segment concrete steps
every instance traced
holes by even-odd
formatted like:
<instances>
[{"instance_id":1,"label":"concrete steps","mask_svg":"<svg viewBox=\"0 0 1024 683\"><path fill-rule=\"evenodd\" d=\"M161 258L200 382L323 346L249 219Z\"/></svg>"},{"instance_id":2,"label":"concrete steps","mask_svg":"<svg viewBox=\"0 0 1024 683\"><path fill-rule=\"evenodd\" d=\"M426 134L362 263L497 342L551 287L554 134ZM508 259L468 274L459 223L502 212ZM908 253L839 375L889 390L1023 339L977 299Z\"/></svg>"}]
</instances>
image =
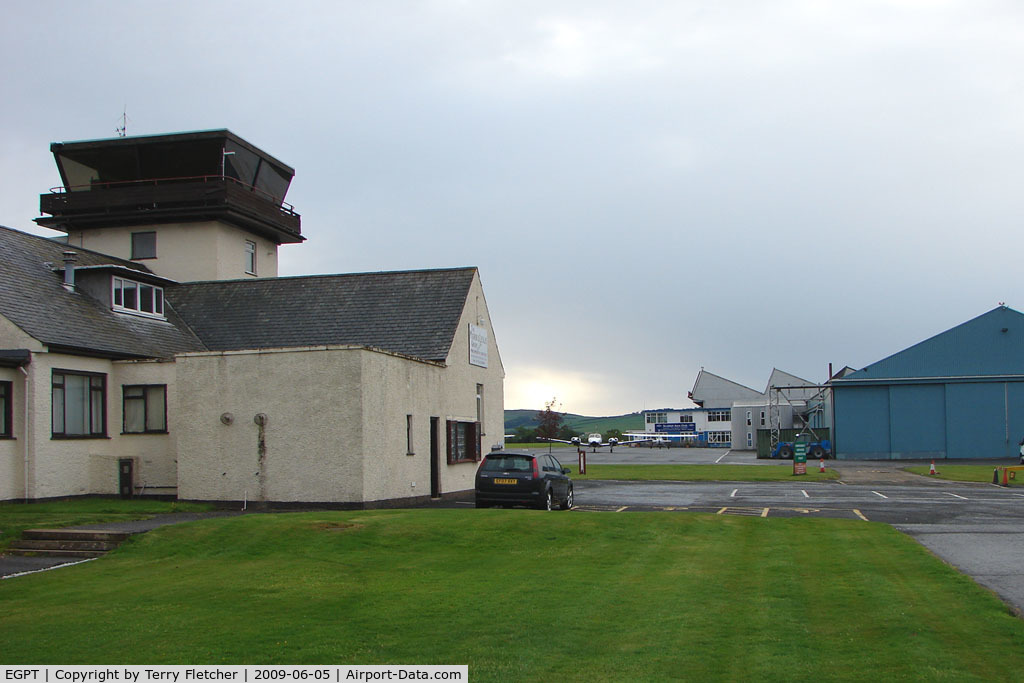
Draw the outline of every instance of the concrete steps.
<instances>
[{"instance_id":1,"label":"concrete steps","mask_svg":"<svg viewBox=\"0 0 1024 683\"><path fill-rule=\"evenodd\" d=\"M21 539L11 544L5 552L12 555L40 555L56 557L81 558L98 557L115 548L131 535L130 532L99 530L67 529L32 529L23 531Z\"/></svg>"}]
</instances>

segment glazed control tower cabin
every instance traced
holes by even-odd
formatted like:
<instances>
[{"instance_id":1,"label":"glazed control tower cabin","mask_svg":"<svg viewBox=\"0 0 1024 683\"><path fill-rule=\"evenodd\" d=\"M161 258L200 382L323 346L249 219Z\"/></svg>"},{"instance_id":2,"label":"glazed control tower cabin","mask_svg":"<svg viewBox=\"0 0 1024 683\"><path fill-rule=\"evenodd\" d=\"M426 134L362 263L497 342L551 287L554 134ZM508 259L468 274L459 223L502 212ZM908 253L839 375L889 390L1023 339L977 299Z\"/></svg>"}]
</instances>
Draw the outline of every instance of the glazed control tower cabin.
<instances>
[{"instance_id":1,"label":"glazed control tower cabin","mask_svg":"<svg viewBox=\"0 0 1024 683\"><path fill-rule=\"evenodd\" d=\"M302 242L299 215L284 201L294 170L226 130L52 144L63 187L42 195L39 224L68 234L63 242L0 227L0 500L29 500L92 495L155 496L244 504L379 507L443 497L471 496L477 461L503 441L503 370L478 270L474 267L288 277L278 277L278 246Z\"/></svg>"},{"instance_id":2,"label":"glazed control tower cabin","mask_svg":"<svg viewBox=\"0 0 1024 683\"><path fill-rule=\"evenodd\" d=\"M299 216L284 199L295 170L224 129L188 133L51 144L63 187L41 197L40 211L51 215L36 220L40 225L66 232L68 245L97 251L128 260L142 261L154 273L180 282L278 276L278 245L302 242Z\"/></svg>"}]
</instances>

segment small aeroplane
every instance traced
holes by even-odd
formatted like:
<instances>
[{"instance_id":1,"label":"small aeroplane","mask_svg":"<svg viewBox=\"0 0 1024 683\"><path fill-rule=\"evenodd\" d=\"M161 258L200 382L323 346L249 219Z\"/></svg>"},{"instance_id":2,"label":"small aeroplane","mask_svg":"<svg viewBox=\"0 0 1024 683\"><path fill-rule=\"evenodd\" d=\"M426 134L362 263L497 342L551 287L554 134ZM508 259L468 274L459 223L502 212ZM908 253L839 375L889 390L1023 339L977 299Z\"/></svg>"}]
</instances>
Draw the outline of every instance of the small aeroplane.
<instances>
[{"instance_id":1,"label":"small aeroplane","mask_svg":"<svg viewBox=\"0 0 1024 683\"><path fill-rule=\"evenodd\" d=\"M600 433L590 433L586 438L585 446L592 447L594 453L598 447L609 446L609 452L613 452L614 447L621 444L626 445L626 444L645 443L651 441L647 439L624 441L614 437L609 438L607 442L604 442ZM574 445L578 448L584 447L584 443L582 437L573 437L569 440L563 440L559 439L538 437L540 441L565 443Z\"/></svg>"}]
</instances>

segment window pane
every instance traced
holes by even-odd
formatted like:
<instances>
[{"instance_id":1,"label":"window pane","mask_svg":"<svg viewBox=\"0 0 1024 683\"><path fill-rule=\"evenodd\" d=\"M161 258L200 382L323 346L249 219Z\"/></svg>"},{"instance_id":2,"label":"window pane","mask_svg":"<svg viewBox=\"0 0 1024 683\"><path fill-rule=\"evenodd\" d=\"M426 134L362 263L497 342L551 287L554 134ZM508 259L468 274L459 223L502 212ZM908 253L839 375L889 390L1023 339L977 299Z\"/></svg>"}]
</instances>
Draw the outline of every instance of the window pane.
<instances>
[{"instance_id":1,"label":"window pane","mask_svg":"<svg viewBox=\"0 0 1024 683\"><path fill-rule=\"evenodd\" d=\"M129 309L138 310L138 307L136 293L136 283L129 281L123 281L124 287L124 301L123 306Z\"/></svg>"},{"instance_id":2,"label":"window pane","mask_svg":"<svg viewBox=\"0 0 1024 683\"><path fill-rule=\"evenodd\" d=\"M246 241L245 244L245 259L244 263L245 267L245 272L252 274L256 274L256 246L254 242Z\"/></svg>"},{"instance_id":3,"label":"window pane","mask_svg":"<svg viewBox=\"0 0 1024 683\"><path fill-rule=\"evenodd\" d=\"M145 431L145 400L141 397L129 397L126 390L124 405L124 431L127 433L140 433Z\"/></svg>"},{"instance_id":4,"label":"window pane","mask_svg":"<svg viewBox=\"0 0 1024 683\"><path fill-rule=\"evenodd\" d=\"M123 306L123 281L119 278L114 278L114 283L113 302L115 306Z\"/></svg>"},{"instance_id":5,"label":"window pane","mask_svg":"<svg viewBox=\"0 0 1024 683\"><path fill-rule=\"evenodd\" d=\"M52 432L55 434L64 434L64 391L62 386L54 386L52 390Z\"/></svg>"},{"instance_id":6,"label":"window pane","mask_svg":"<svg viewBox=\"0 0 1024 683\"><path fill-rule=\"evenodd\" d=\"M144 259L156 257L156 232L141 232L139 233L132 233L131 238L132 254L131 259Z\"/></svg>"},{"instance_id":7,"label":"window pane","mask_svg":"<svg viewBox=\"0 0 1024 683\"><path fill-rule=\"evenodd\" d=\"M95 434L104 434L104 414L105 404L103 390L91 390L91 414L90 433Z\"/></svg>"},{"instance_id":8,"label":"window pane","mask_svg":"<svg viewBox=\"0 0 1024 683\"><path fill-rule=\"evenodd\" d=\"M154 312L158 314L163 315L163 292L162 288L156 287L154 289Z\"/></svg>"},{"instance_id":9,"label":"window pane","mask_svg":"<svg viewBox=\"0 0 1024 683\"><path fill-rule=\"evenodd\" d=\"M6 382L0 382L0 436L10 436L10 432L11 428L8 422L8 412L10 408L10 390L11 384Z\"/></svg>"},{"instance_id":10,"label":"window pane","mask_svg":"<svg viewBox=\"0 0 1024 683\"><path fill-rule=\"evenodd\" d=\"M84 435L88 433L89 398L90 392L88 377L76 375L64 375L64 433L70 435Z\"/></svg>"},{"instance_id":11,"label":"window pane","mask_svg":"<svg viewBox=\"0 0 1024 683\"><path fill-rule=\"evenodd\" d=\"M143 312L152 313L154 312L153 305L153 287L149 285L141 284L139 286L139 310Z\"/></svg>"},{"instance_id":12,"label":"window pane","mask_svg":"<svg viewBox=\"0 0 1024 683\"><path fill-rule=\"evenodd\" d=\"M146 387L146 431L166 431L165 410L165 388L161 386Z\"/></svg>"},{"instance_id":13,"label":"window pane","mask_svg":"<svg viewBox=\"0 0 1024 683\"><path fill-rule=\"evenodd\" d=\"M456 436L455 453L454 458L457 460L465 459L469 457L467 450L467 423L459 422L456 426Z\"/></svg>"}]
</instances>

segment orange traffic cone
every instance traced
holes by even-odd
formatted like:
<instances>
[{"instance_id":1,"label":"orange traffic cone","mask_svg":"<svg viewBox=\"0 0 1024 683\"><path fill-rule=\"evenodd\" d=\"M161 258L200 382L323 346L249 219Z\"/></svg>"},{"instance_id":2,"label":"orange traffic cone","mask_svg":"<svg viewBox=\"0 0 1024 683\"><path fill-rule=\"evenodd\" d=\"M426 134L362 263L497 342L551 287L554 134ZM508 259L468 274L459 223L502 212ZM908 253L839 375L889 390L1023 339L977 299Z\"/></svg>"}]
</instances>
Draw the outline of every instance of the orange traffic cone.
<instances>
[{"instance_id":1,"label":"orange traffic cone","mask_svg":"<svg viewBox=\"0 0 1024 683\"><path fill-rule=\"evenodd\" d=\"M935 466L934 461L932 461L930 467L929 474L932 475L936 475L937 473Z\"/></svg>"},{"instance_id":2,"label":"orange traffic cone","mask_svg":"<svg viewBox=\"0 0 1024 683\"><path fill-rule=\"evenodd\" d=\"M825 473L826 469L825 470L825 465L823 459L819 459L819 472L821 473Z\"/></svg>"}]
</instances>

